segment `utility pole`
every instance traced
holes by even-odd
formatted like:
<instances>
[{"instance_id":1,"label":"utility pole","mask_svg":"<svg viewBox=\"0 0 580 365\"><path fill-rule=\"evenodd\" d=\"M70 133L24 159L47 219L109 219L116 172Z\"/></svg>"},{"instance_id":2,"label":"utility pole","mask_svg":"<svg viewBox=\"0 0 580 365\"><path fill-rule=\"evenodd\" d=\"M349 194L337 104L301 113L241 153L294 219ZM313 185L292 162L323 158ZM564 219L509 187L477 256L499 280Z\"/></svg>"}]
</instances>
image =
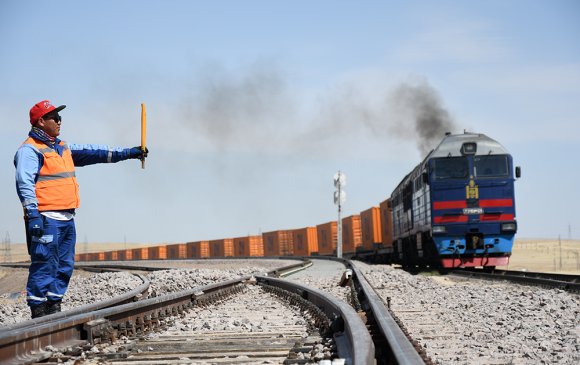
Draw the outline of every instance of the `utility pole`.
<instances>
[{"instance_id":1,"label":"utility pole","mask_svg":"<svg viewBox=\"0 0 580 365\"><path fill-rule=\"evenodd\" d=\"M336 189L334 193L334 204L338 206L337 234L337 257L342 259L342 224L341 215L342 205L346 200L346 192L342 189L346 184L346 176L339 170L334 176L334 185Z\"/></svg>"},{"instance_id":2,"label":"utility pole","mask_svg":"<svg viewBox=\"0 0 580 365\"><path fill-rule=\"evenodd\" d=\"M560 258L560 262L559 264L560 268L560 272L562 269L562 244L560 235L558 236L559 244Z\"/></svg>"},{"instance_id":3,"label":"utility pole","mask_svg":"<svg viewBox=\"0 0 580 365\"><path fill-rule=\"evenodd\" d=\"M8 231L7 231L4 239L3 240L2 251L4 251L3 260L4 263L12 262L11 251L11 241L10 236Z\"/></svg>"}]
</instances>

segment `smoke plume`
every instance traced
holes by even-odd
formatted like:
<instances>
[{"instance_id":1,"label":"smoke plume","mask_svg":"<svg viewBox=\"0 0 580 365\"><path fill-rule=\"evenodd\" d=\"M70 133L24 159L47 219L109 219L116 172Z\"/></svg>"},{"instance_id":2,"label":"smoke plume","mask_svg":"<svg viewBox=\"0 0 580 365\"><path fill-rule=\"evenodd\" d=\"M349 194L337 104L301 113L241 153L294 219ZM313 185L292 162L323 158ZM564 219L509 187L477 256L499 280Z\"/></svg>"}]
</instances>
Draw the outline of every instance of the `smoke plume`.
<instances>
[{"instance_id":1,"label":"smoke plume","mask_svg":"<svg viewBox=\"0 0 580 365\"><path fill-rule=\"evenodd\" d=\"M205 139L219 150L254 148L267 142L278 139L280 127L288 122L288 118L292 113L294 103L287 89L286 81L280 72L272 68L261 65L256 65L245 72L231 75L221 69L213 68L205 71L205 77L197 83L192 94L184 100L183 105L184 123L197 134L202 134Z\"/></svg>"},{"instance_id":2,"label":"smoke plume","mask_svg":"<svg viewBox=\"0 0 580 365\"><path fill-rule=\"evenodd\" d=\"M303 105L298 105L299 93L292 90L282 72L269 65L259 64L243 72L229 74L218 67L207 70L204 79L196 83L193 92L182 102L182 122L197 136L201 135L205 140L216 147L216 151L252 151L261 155L275 152L294 156L328 151L337 145L336 141L344 141L362 136L387 143L389 138L401 138L415 143L423 156L439 142L446 132L456 129L450 114L444 107L437 92L426 80L401 84L393 88L376 89L355 81L335 87L331 91L318 95L306 110Z\"/></svg>"},{"instance_id":3,"label":"smoke plume","mask_svg":"<svg viewBox=\"0 0 580 365\"><path fill-rule=\"evenodd\" d=\"M450 132L457 129L448 111L444 108L436 91L425 81L415 85L407 84L401 85L394 90L390 102L394 111L398 112L397 120L394 125L395 130L399 131L403 136L413 136L420 151L423 156L427 154L442 138L446 132Z\"/></svg>"}]
</instances>

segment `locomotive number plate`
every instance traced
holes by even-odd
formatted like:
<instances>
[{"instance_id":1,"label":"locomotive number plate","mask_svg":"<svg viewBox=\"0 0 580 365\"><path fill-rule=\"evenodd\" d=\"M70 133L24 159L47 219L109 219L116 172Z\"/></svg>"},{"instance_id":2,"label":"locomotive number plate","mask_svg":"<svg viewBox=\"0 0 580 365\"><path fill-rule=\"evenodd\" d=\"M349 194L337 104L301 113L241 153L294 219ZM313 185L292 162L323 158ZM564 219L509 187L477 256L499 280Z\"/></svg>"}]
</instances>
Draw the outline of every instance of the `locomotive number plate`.
<instances>
[{"instance_id":1,"label":"locomotive number plate","mask_svg":"<svg viewBox=\"0 0 580 365\"><path fill-rule=\"evenodd\" d=\"M463 210L463 214L466 215L478 215L483 214L483 209L479 207L474 207L476 208L464 208Z\"/></svg>"}]
</instances>

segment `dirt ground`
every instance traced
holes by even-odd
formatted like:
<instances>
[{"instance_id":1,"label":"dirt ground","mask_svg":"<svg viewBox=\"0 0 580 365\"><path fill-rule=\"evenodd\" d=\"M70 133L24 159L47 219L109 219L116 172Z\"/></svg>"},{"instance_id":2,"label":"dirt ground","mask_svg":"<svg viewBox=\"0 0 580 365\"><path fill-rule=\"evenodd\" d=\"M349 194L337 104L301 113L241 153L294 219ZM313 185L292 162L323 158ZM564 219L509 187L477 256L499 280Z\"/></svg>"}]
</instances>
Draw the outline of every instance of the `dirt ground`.
<instances>
[{"instance_id":1,"label":"dirt ground","mask_svg":"<svg viewBox=\"0 0 580 365\"><path fill-rule=\"evenodd\" d=\"M517 239L513 247L512 254L509 265L500 267L502 269L560 273L569 274L576 274L580 275L580 240L556 239Z\"/></svg>"},{"instance_id":2,"label":"dirt ground","mask_svg":"<svg viewBox=\"0 0 580 365\"><path fill-rule=\"evenodd\" d=\"M554 239L532 239L518 238L515 243L509 265L500 267L502 269L576 274L580 274L580 240ZM157 246L160 244L118 243L108 243L88 244L78 243L76 253L105 251L152 246ZM11 262L27 261L29 258L24 244L11 244ZM5 252L0 252L0 262L5 262Z\"/></svg>"}]
</instances>

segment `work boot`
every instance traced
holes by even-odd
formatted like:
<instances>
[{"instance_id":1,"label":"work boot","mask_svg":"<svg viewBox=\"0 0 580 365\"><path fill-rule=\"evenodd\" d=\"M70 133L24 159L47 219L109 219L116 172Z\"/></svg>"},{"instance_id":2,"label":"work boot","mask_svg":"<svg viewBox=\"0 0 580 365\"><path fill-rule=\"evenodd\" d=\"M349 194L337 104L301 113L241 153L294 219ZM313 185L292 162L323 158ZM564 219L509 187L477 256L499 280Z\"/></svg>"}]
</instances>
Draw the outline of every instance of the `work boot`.
<instances>
[{"instance_id":1,"label":"work boot","mask_svg":"<svg viewBox=\"0 0 580 365\"><path fill-rule=\"evenodd\" d=\"M48 315L56 313L61 312L61 301L53 301L49 300L47 301L46 314Z\"/></svg>"},{"instance_id":2,"label":"work boot","mask_svg":"<svg viewBox=\"0 0 580 365\"><path fill-rule=\"evenodd\" d=\"M47 307L45 302L42 303L37 305L31 306L30 305L31 312L32 319L42 317L46 315L47 315Z\"/></svg>"}]
</instances>

